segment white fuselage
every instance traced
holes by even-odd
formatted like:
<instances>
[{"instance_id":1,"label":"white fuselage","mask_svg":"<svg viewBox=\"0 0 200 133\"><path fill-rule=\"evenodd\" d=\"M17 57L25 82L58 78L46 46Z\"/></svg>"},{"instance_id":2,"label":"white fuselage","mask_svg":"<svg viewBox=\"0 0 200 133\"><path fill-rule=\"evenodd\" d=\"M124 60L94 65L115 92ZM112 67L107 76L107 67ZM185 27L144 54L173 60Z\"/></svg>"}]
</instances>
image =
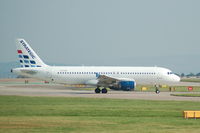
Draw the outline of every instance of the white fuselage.
<instances>
[{"instance_id":1,"label":"white fuselage","mask_svg":"<svg viewBox=\"0 0 200 133\"><path fill-rule=\"evenodd\" d=\"M21 75L39 79L56 83L76 85L92 85L96 86L95 93L107 93L107 89L108 87L112 89L119 90L119 89L124 90L134 90L136 84L147 84L156 85L165 84L169 84L180 81L180 78L174 74L168 69L160 67L121 67L109 66L111 67L105 66L90 67L82 66L68 66L64 67L54 66L49 66L45 64L30 46L24 39L17 39L16 42L17 49L17 53L21 68L15 68L10 71L17 74L17 75ZM104 87L101 91L100 87Z\"/></svg>"},{"instance_id":2,"label":"white fuselage","mask_svg":"<svg viewBox=\"0 0 200 133\"><path fill-rule=\"evenodd\" d=\"M97 79L97 73L101 75L105 75L110 77L117 78L131 79L135 81L138 84L143 84L147 85L148 84L152 85L159 84L169 84L180 81L180 78L176 75L174 74L168 69L160 67L115 67L109 66L111 67L103 66L96 67L76 66L69 66L65 67L53 66L46 66L48 67L29 68L19 68L13 69L14 73L39 79L50 81L55 83L68 84L78 84L93 85L97 85L98 80ZM28 70L32 70L34 72L26 72L26 69Z\"/></svg>"}]
</instances>

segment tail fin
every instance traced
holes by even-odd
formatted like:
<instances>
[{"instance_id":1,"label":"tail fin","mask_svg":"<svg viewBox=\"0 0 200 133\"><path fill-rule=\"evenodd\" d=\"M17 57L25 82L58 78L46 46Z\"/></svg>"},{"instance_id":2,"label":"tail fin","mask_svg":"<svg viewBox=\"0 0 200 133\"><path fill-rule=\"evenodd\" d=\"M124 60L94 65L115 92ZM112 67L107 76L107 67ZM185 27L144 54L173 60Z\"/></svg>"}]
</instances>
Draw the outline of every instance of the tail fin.
<instances>
[{"instance_id":1,"label":"tail fin","mask_svg":"<svg viewBox=\"0 0 200 133\"><path fill-rule=\"evenodd\" d=\"M21 66L22 67L42 67L47 66L39 57L29 45L24 39L17 39L16 46L17 44L17 51L19 59Z\"/></svg>"}]
</instances>

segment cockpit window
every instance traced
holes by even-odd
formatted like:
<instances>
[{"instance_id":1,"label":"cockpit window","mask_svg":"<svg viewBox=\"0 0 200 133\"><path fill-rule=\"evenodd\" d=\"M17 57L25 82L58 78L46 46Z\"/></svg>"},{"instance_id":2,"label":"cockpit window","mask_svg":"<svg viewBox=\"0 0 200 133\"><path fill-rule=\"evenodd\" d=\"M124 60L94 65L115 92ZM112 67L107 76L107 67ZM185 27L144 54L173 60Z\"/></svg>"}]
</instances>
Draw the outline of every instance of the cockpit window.
<instances>
[{"instance_id":1,"label":"cockpit window","mask_svg":"<svg viewBox=\"0 0 200 133\"><path fill-rule=\"evenodd\" d=\"M168 75L173 74L173 72L167 72Z\"/></svg>"}]
</instances>

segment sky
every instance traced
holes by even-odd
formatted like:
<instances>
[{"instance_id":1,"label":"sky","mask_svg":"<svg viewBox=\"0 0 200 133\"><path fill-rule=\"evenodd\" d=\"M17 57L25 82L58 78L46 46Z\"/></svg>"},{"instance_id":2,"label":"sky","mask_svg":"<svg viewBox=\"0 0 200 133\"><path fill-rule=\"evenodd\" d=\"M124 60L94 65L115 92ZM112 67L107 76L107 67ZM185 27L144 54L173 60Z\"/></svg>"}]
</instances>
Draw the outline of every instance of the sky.
<instances>
[{"instance_id":1,"label":"sky","mask_svg":"<svg viewBox=\"0 0 200 133\"><path fill-rule=\"evenodd\" d=\"M200 0L0 0L0 62L11 62L17 60L15 40L18 38L24 38L45 63L51 63L71 65L99 66L157 66L169 68L176 73L196 73L200 72L200 13Z\"/></svg>"}]
</instances>

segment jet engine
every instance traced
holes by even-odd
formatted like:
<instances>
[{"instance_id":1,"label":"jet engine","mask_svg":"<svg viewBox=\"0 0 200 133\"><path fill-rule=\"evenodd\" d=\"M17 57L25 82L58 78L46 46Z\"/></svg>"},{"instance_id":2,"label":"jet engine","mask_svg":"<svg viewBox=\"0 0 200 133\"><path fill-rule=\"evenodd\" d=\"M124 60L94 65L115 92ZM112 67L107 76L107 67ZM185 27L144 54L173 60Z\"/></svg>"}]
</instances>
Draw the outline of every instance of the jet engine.
<instances>
[{"instance_id":1,"label":"jet engine","mask_svg":"<svg viewBox=\"0 0 200 133\"><path fill-rule=\"evenodd\" d=\"M119 90L129 91L134 90L136 86L136 82L134 81L118 81L117 83L112 86L109 87L110 89Z\"/></svg>"}]
</instances>

